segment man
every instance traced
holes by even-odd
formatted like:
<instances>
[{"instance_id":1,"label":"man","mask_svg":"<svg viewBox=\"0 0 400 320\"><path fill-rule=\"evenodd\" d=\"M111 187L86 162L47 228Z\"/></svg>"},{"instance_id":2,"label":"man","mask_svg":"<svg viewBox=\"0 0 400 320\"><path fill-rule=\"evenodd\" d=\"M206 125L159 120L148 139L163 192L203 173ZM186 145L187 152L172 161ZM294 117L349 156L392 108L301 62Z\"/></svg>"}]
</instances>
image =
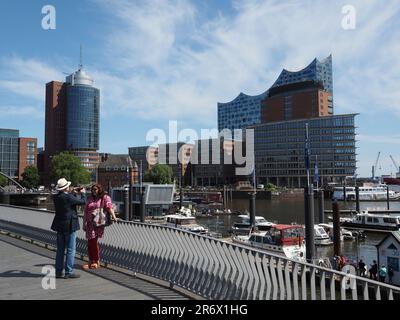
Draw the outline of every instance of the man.
<instances>
[{"instance_id":1,"label":"man","mask_svg":"<svg viewBox=\"0 0 400 320\"><path fill-rule=\"evenodd\" d=\"M378 266L376 260L373 260L373 265L372 263L370 270L369 268L370 275L370 279L377 280Z\"/></svg>"},{"instance_id":2,"label":"man","mask_svg":"<svg viewBox=\"0 0 400 320\"><path fill-rule=\"evenodd\" d=\"M366 266L362 259L361 258L358 264L359 274L362 277L366 276L365 275L366 270L365 266Z\"/></svg>"},{"instance_id":3,"label":"man","mask_svg":"<svg viewBox=\"0 0 400 320\"><path fill-rule=\"evenodd\" d=\"M76 205L85 205L86 201L84 188L74 190L73 194L69 193L71 183L64 178L60 178L57 183L56 189L58 192L53 198L56 213L51 228L52 230L57 232L57 248L55 268L56 268L56 278L63 278L62 274L64 267L64 263L65 249L66 249L65 274L65 279L71 279L78 278L81 276L73 273L74 261L76 246L76 231L80 229L77 211L76 210ZM78 198L77 193L80 195Z\"/></svg>"}]
</instances>

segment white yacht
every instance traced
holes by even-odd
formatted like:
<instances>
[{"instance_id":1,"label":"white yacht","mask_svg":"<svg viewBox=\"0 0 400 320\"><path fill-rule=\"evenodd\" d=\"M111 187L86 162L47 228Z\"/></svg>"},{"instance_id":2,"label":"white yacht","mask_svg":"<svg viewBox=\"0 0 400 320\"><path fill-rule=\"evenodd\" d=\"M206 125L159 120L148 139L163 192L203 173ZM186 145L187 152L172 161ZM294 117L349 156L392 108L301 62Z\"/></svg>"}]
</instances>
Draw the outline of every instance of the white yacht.
<instances>
[{"instance_id":1,"label":"white yacht","mask_svg":"<svg viewBox=\"0 0 400 320\"><path fill-rule=\"evenodd\" d=\"M372 214L367 211L363 211L365 212L360 213L349 219L344 220L341 225L349 229L361 229L371 231L385 232L396 231L400 231L400 215L378 214Z\"/></svg>"},{"instance_id":2,"label":"white yacht","mask_svg":"<svg viewBox=\"0 0 400 320\"><path fill-rule=\"evenodd\" d=\"M340 239L341 241L346 240L353 240L355 237L351 231L343 228L340 228ZM321 226L320 227L324 228L331 240L333 240L333 235L334 233L333 228L333 224L328 224L322 223L317 225Z\"/></svg>"},{"instance_id":3,"label":"white yacht","mask_svg":"<svg viewBox=\"0 0 400 320\"><path fill-rule=\"evenodd\" d=\"M359 197L360 201L372 201L387 200L387 185L379 185L377 186L369 186L359 187ZM332 198L333 200L344 201L344 188L346 192L346 200L349 201L356 201L356 192L355 187L337 187L334 190ZM392 190L389 190L389 200L397 200L400 198L400 194Z\"/></svg>"},{"instance_id":4,"label":"white yacht","mask_svg":"<svg viewBox=\"0 0 400 320\"><path fill-rule=\"evenodd\" d=\"M323 246L328 245L332 245L333 243L330 237L326 231L322 226L318 225L314 225L314 243L317 245Z\"/></svg>"},{"instance_id":5,"label":"white yacht","mask_svg":"<svg viewBox=\"0 0 400 320\"><path fill-rule=\"evenodd\" d=\"M248 235L251 230L250 221L250 216L248 215L239 215L238 217L242 220L239 222L234 223L231 229L232 234L237 235ZM271 227L275 226L275 223L266 220L264 217L260 216L255 216L255 225L258 231L268 231Z\"/></svg>"},{"instance_id":6,"label":"white yacht","mask_svg":"<svg viewBox=\"0 0 400 320\"><path fill-rule=\"evenodd\" d=\"M183 230L199 234L205 235L209 235L209 230L206 228L198 224L195 217L191 215L190 209L183 208L175 214L167 215L165 217L166 225L172 227L178 228Z\"/></svg>"},{"instance_id":7,"label":"white yacht","mask_svg":"<svg viewBox=\"0 0 400 320\"><path fill-rule=\"evenodd\" d=\"M267 231L263 231L251 232L248 236L240 235L236 235L232 237L232 242L249 247L276 254L281 255L294 260L305 261L304 227L302 226L276 224Z\"/></svg>"}]
</instances>

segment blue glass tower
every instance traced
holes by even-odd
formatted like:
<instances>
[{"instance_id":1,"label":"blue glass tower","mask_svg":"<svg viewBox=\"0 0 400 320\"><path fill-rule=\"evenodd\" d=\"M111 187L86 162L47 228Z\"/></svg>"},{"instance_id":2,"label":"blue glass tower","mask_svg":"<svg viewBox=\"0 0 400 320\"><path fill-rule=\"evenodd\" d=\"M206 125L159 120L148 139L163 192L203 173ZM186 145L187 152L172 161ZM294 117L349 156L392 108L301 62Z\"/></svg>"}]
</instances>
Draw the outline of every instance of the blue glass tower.
<instances>
[{"instance_id":1,"label":"blue glass tower","mask_svg":"<svg viewBox=\"0 0 400 320\"><path fill-rule=\"evenodd\" d=\"M67 151L70 151L80 158L84 166L90 171L94 171L99 161L99 157L97 152L99 148L99 123L100 101L100 91L93 86L93 80L81 67L77 72L67 77L66 81L67 85L66 140Z\"/></svg>"}]
</instances>

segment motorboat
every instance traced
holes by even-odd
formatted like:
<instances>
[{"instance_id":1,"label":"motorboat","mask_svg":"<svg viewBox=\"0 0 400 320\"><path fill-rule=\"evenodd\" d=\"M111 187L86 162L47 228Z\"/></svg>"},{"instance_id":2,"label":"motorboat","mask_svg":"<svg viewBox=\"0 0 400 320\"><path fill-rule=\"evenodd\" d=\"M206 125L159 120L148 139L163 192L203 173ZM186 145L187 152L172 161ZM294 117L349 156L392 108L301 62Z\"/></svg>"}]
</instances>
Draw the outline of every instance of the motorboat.
<instances>
[{"instance_id":1,"label":"motorboat","mask_svg":"<svg viewBox=\"0 0 400 320\"><path fill-rule=\"evenodd\" d=\"M267 231L255 231L246 236L242 235L236 235L232 236L232 241L238 244L268 252L284 256L290 259L301 261L305 261L304 226L292 225L276 224Z\"/></svg>"},{"instance_id":2,"label":"motorboat","mask_svg":"<svg viewBox=\"0 0 400 320\"><path fill-rule=\"evenodd\" d=\"M250 216L248 215L241 215L237 216L242 220L240 222L236 222L232 225L231 229L231 233L235 235L248 235L251 230L250 220ZM266 220L264 217L260 216L255 216L255 226L258 231L267 231L272 227L276 224L274 223Z\"/></svg>"},{"instance_id":3,"label":"motorboat","mask_svg":"<svg viewBox=\"0 0 400 320\"><path fill-rule=\"evenodd\" d=\"M375 186L369 186L359 187L359 201L379 201L387 199L387 186L382 184ZM342 200L351 201L356 201L356 187L335 187L332 197L333 200L344 201ZM389 200L396 200L400 199L400 193L396 192L392 190L389 190Z\"/></svg>"},{"instance_id":4,"label":"motorboat","mask_svg":"<svg viewBox=\"0 0 400 320\"><path fill-rule=\"evenodd\" d=\"M203 235L208 235L210 230L198 224L195 217L191 214L191 210L187 208L182 207L177 213L165 216L165 221L166 221L165 225L168 226Z\"/></svg>"},{"instance_id":5,"label":"motorboat","mask_svg":"<svg viewBox=\"0 0 400 320\"><path fill-rule=\"evenodd\" d=\"M372 214L367 211L363 211L362 213L358 213L353 217L341 223L341 227L342 226L349 229L360 229L370 231L386 232L395 231L400 231L400 215L378 214Z\"/></svg>"},{"instance_id":6,"label":"motorboat","mask_svg":"<svg viewBox=\"0 0 400 320\"><path fill-rule=\"evenodd\" d=\"M330 237L326 231L322 226L318 225L314 225L314 241L315 245L325 246L328 245L332 245L333 243Z\"/></svg>"}]
</instances>

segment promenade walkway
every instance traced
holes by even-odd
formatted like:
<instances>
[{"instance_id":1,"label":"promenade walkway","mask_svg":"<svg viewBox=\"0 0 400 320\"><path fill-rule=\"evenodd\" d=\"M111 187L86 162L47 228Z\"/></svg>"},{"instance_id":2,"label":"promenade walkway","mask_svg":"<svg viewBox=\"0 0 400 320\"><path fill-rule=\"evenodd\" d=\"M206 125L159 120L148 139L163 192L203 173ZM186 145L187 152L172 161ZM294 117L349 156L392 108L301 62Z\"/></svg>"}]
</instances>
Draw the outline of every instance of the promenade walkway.
<instances>
[{"instance_id":1,"label":"promenade walkway","mask_svg":"<svg viewBox=\"0 0 400 320\"><path fill-rule=\"evenodd\" d=\"M0 234L0 300L29 300L33 299L44 300L64 300L68 299L81 300L85 299L96 300L183 300L188 299L178 292L163 286L148 282L142 279L136 278L124 273L104 268L87 272L79 269L83 261L76 259L76 272L81 275L81 279L56 279L56 289L46 290L42 288L42 280L45 275L42 271L43 266L54 264L55 252L5 235Z\"/></svg>"}]
</instances>

